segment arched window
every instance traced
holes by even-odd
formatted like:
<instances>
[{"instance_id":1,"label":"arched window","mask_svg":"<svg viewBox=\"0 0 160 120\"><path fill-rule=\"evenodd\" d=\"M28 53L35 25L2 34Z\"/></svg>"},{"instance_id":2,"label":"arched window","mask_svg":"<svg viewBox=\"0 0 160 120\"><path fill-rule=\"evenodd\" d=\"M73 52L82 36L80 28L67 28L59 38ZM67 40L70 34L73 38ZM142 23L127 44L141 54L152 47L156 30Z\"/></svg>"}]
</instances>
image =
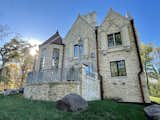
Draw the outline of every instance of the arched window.
<instances>
[{"instance_id":1,"label":"arched window","mask_svg":"<svg viewBox=\"0 0 160 120\"><path fill-rule=\"evenodd\" d=\"M74 46L74 57L79 57L79 45L77 44L75 45Z\"/></svg>"}]
</instances>

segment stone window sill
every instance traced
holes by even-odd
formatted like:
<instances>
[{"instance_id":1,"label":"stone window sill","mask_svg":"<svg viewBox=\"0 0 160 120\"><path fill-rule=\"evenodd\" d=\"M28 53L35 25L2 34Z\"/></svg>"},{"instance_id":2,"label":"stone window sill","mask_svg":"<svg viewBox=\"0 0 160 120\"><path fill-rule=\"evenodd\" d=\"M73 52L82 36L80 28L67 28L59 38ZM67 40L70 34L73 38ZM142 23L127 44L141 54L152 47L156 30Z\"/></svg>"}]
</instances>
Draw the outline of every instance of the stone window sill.
<instances>
[{"instance_id":1,"label":"stone window sill","mask_svg":"<svg viewBox=\"0 0 160 120\"><path fill-rule=\"evenodd\" d=\"M108 48L107 50L108 54L110 52L119 51L126 50L126 51L130 50L130 46L114 46L116 47Z\"/></svg>"},{"instance_id":2,"label":"stone window sill","mask_svg":"<svg viewBox=\"0 0 160 120\"><path fill-rule=\"evenodd\" d=\"M110 77L114 80L127 80L129 78L126 76L118 76L112 77L112 76Z\"/></svg>"}]
</instances>

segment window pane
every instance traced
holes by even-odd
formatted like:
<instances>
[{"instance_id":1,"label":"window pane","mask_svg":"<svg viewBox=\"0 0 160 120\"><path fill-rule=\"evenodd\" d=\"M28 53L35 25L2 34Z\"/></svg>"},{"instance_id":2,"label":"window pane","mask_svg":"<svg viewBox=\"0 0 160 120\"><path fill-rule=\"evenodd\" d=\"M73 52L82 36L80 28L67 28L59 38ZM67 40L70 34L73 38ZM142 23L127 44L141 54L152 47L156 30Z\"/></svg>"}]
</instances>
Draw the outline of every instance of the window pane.
<instances>
[{"instance_id":1,"label":"window pane","mask_svg":"<svg viewBox=\"0 0 160 120\"><path fill-rule=\"evenodd\" d=\"M91 65L89 65L85 67L85 72L88 73L93 73L93 70Z\"/></svg>"},{"instance_id":2,"label":"window pane","mask_svg":"<svg viewBox=\"0 0 160 120\"><path fill-rule=\"evenodd\" d=\"M44 68L45 64L46 56L46 48L42 49L40 61L40 70Z\"/></svg>"},{"instance_id":3,"label":"window pane","mask_svg":"<svg viewBox=\"0 0 160 120\"><path fill-rule=\"evenodd\" d=\"M79 56L79 46L78 45L74 45L74 56L77 57Z\"/></svg>"},{"instance_id":4,"label":"window pane","mask_svg":"<svg viewBox=\"0 0 160 120\"><path fill-rule=\"evenodd\" d=\"M58 67L59 61L59 49L55 48L53 49L52 62L52 66L54 66Z\"/></svg>"},{"instance_id":5,"label":"window pane","mask_svg":"<svg viewBox=\"0 0 160 120\"><path fill-rule=\"evenodd\" d=\"M122 43L120 31L119 33L115 33L115 41L116 45L121 45Z\"/></svg>"},{"instance_id":6,"label":"window pane","mask_svg":"<svg viewBox=\"0 0 160 120\"><path fill-rule=\"evenodd\" d=\"M126 76L126 74L125 61L123 60L119 61L118 62L118 66L119 76Z\"/></svg>"},{"instance_id":7,"label":"window pane","mask_svg":"<svg viewBox=\"0 0 160 120\"><path fill-rule=\"evenodd\" d=\"M115 60L114 62L112 62L110 63L111 71L111 75L112 77L117 76L118 76L117 63Z\"/></svg>"},{"instance_id":8,"label":"window pane","mask_svg":"<svg viewBox=\"0 0 160 120\"><path fill-rule=\"evenodd\" d=\"M89 66L86 66L85 68L85 72L88 73L90 73Z\"/></svg>"},{"instance_id":9,"label":"window pane","mask_svg":"<svg viewBox=\"0 0 160 120\"><path fill-rule=\"evenodd\" d=\"M108 35L108 47L113 47L114 45L114 41L113 34L109 34L111 35Z\"/></svg>"}]
</instances>

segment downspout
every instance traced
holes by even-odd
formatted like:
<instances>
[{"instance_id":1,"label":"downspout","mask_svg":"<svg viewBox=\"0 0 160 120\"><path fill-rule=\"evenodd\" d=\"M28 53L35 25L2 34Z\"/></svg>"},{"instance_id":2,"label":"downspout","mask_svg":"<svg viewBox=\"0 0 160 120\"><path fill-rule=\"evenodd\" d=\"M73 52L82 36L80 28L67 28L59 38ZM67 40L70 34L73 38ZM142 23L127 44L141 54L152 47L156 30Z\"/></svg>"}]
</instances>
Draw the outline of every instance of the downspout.
<instances>
[{"instance_id":1,"label":"downspout","mask_svg":"<svg viewBox=\"0 0 160 120\"><path fill-rule=\"evenodd\" d=\"M139 83L140 87L141 96L142 98L142 102L145 103L144 93L142 84L141 75L143 72L143 67L141 59L140 52L138 44L138 39L136 33L136 31L134 25L134 20L133 19L131 20L130 21L133 32L133 35L135 42L137 52L138 56L140 70L138 74Z\"/></svg>"},{"instance_id":2,"label":"downspout","mask_svg":"<svg viewBox=\"0 0 160 120\"><path fill-rule=\"evenodd\" d=\"M61 76L61 82L62 80L62 74L64 66L64 54L65 48L65 44L61 44L63 45L62 56L62 62L61 73L60 78Z\"/></svg>"},{"instance_id":3,"label":"downspout","mask_svg":"<svg viewBox=\"0 0 160 120\"><path fill-rule=\"evenodd\" d=\"M98 47L99 49L98 38L98 26L96 26L95 30L96 44L96 53L97 63L97 67L98 79L100 79L100 92L101 100L105 99L104 98L103 93L103 79L101 75L100 76L99 62L99 52Z\"/></svg>"}]
</instances>

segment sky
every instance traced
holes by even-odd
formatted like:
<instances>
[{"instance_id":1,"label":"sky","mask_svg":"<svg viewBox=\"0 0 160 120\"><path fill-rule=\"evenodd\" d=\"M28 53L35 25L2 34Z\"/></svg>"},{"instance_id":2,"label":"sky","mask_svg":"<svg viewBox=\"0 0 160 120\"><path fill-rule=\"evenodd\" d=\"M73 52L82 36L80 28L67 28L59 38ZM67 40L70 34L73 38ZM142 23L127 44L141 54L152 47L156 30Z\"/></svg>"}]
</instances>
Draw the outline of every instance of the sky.
<instances>
[{"instance_id":1,"label":"sky","mask_svg":"<svg viewBox=\"0 0 160 120\"><path fill-rule=\"evenodd\" d=\"M160 6L160 0L0 0L0 24L5 25L9 25L10 31L21 34L23 38L34 41L34 40L41 41L45 41L51 36L58 30L63 38L64 38L79 14L83 15L93 11L97 12L97 20L99 25L101 24L108 12L110 8L114 9L117 12L123 15L125 15L127 11L134 18L136 27L139 34L139 37L142 43L149 43L151 42L160 47L160 9L159 4Z\"/></svg>"}]
</instances>

